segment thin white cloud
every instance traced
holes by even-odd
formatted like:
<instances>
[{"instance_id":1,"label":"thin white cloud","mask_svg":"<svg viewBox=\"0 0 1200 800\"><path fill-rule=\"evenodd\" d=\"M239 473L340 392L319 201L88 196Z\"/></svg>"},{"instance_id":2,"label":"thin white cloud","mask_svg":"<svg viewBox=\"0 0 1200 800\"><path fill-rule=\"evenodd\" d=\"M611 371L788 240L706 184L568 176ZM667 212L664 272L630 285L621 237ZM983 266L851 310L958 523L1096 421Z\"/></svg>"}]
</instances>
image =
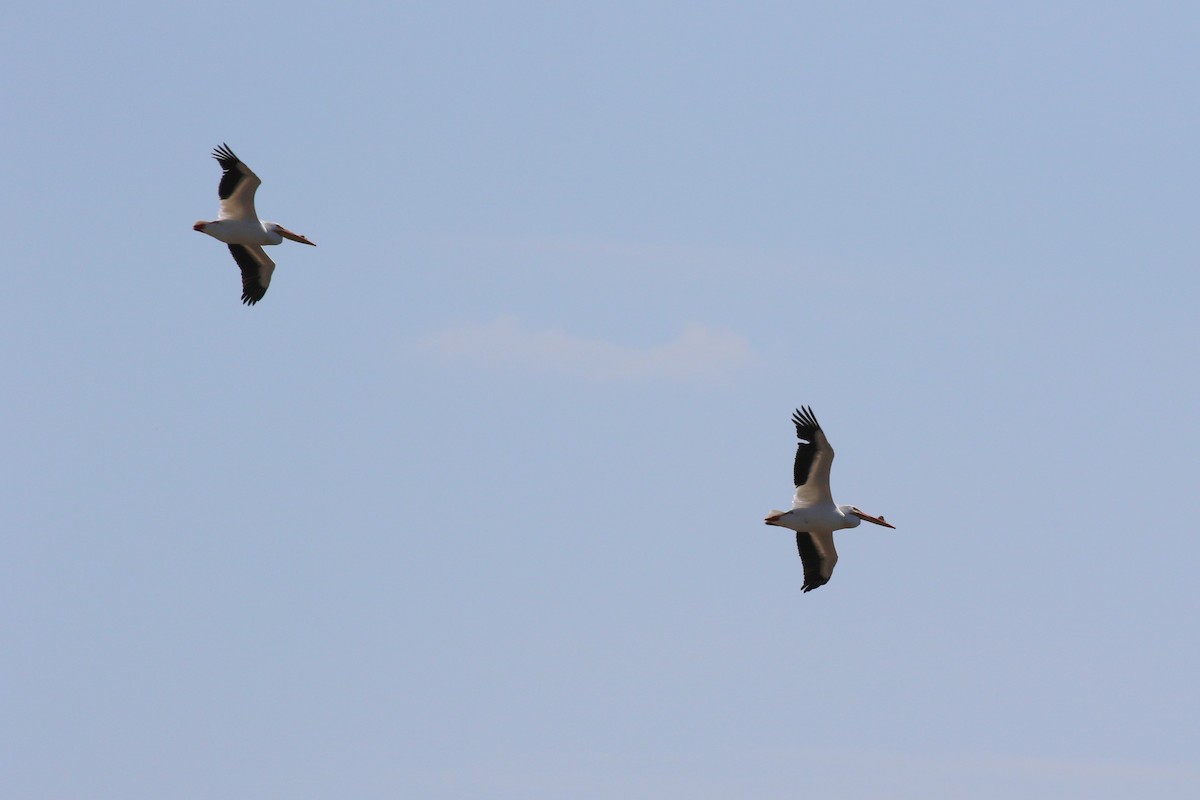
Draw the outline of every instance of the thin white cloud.
<instances>
[{"instance_id":1,"label":"thin white cloud","mask_svg":"<svg viewBox=\"0 0 1200 800\"><path fill-rule=\"evenodd\" d=\"M595 380L627 380L645 378L664 378L683 381L720 381L737 369L754 365L760 360L747 341L735 333L694 324L686 325L676 338L662 344L645 348L630 347L576 336L562 331L551 330L536 332L524 330L514 318L502 318L493 323L447 330L426 337L419 342L420 349L443 357L493 364L508 364L581 376Z\"/></svg>"}]
</instances>

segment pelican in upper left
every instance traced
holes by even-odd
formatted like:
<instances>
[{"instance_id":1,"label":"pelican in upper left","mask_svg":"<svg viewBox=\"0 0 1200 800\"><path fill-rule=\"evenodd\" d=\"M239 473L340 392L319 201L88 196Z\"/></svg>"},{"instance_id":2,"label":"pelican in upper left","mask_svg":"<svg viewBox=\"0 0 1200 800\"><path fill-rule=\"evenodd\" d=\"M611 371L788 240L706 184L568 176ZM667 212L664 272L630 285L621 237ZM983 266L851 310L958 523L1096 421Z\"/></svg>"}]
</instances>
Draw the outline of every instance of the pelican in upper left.
<instances>
[{"instance_id":1,"label":"pelican in upper left","mask_svg":"<svg viewBox=\"0 0 1200 800\"><path fill-rule=\"evenodd\" d=\"M255 193L261 182L260 178L230 150L225 143L214 150L213 156L221 165L223 172L218 189L220 204L218 219L211 221L198 220L192 228L227 244L234 259L241 271L243 287L242 302L248 305L256 304L266 293L275 265L263 249L263 245L278 245L285 238L308 245L316 245L306 237L289 230L276 222L259 222L254 203Z\"/></svg>"}]
</instances>

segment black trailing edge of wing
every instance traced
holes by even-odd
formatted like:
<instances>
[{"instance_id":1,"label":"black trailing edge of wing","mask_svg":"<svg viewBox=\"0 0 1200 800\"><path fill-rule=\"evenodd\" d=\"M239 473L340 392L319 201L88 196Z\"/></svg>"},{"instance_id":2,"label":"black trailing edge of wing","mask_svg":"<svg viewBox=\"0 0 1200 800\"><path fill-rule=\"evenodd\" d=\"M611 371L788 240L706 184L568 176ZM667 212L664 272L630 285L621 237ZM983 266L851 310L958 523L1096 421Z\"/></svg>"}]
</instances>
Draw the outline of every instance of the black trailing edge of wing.
<instances>
[{"instance_id":1,"label":"black trailing edge of wing","mask_svg":"<svg viewBox=\"0 0 1200 800\"><path fill-rule=\"evenodd\" d=\"M213 158L217 160L222 167L223 173L218 189L219 199L224 200L230 197L243 177L243 172L238 168L242 163L227 145L223 143L220 147L214 149Z\"/></svg>"},{"instance_id":2,"label":"black trailing edge of wing","mask_svg":"<svg viewBox=\"0 0 1200 800\"><path fill-rule=\"evenodd\" d=\"M256 261L246 247L230 243L229 249L235 261L241 270L243 287L242 302L247 305L254 305L264 297L268 287L263 284L260 278L261 265Z\"/></svg>"},{"instance_id":3,"label":"black trailing edge of wing","mask_svg":"<svg viewBox=\"0 0 1200 800\"><path fill-rule=\"evenodd\" d=\"M802 592L808 592L827 583L828 579L822 576L822 564L824 557L817 546L811 533L797 531L796 536L797 546L803 567L804 575L804 581Z\"/></svg>"},{"instance_id":4,"label":"black trailing edge of wing","mask_svg":"<svg viewBox=\"0 0 1200 800\"><path fill-rule=\"evenodd\" d=\"M814 460L819 448L816 442L816 433L820 431L820 427L810 407L802 407L794 412L792 419L795 425L799 442L794 467L794 485L798 487L806 483Z\"/></svg>"}]
</instances>

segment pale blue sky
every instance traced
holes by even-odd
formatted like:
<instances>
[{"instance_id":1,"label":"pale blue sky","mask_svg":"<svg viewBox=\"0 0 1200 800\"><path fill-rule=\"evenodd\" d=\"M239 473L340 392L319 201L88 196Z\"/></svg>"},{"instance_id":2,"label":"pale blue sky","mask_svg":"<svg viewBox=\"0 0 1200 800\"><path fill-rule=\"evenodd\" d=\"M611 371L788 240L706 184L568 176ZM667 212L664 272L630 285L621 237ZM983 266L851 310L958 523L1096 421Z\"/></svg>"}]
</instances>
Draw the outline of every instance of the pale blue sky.
<instances>
[{"instance_id":1,"label":"pale blue sky","mask_svg":"<svg viewBox=\"0 0 1200 800\"><path fill-rule=\"evenodd\" d=\"M0 36L3 103L0 483L0 789L12 798L899 798L1191 798L1200 793L1196 488L1200 456L1196 242L1200 9L1193 3L421 3L307 7L284 3L65 3L10 8ZM792 408L811 403L838 451L834 494L898 525L844 532L834 581L805 595L793 540L761 519L791 497ZM216 213L214 146L225 141L263 178L258 210L319 244L274 248L278 271L263 303L243 308L237 271L224 247L190 227Z\"/></svg>"}]
</instances>

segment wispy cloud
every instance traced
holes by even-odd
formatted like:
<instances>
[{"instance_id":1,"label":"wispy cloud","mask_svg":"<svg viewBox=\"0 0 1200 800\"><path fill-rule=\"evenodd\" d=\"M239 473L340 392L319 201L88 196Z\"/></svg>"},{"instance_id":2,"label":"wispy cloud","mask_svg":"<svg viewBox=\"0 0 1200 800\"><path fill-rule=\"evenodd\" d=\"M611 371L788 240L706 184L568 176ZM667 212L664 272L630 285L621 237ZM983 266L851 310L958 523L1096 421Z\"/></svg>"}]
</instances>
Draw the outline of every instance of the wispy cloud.
<instances>
[{"instance_id":1,"label":"wispy cloud","mask_svg":"<svg viewBox=\"0 0 1200 800\"><path fill-rule=\"evenodd\" d=\"M760 360L744 338L732 332L694 324L685 326L676 338L662 344L641 348L581 337L557 330L527 331L514 318L502 318L492 323L446 330L424 338L419 343L420 349L444 357L494 364L506 364L576 375L595 380L626 380L644 378L662 378L684 381L720 381L735 370L753 365Z\"/></svg>"}]
</instances>

